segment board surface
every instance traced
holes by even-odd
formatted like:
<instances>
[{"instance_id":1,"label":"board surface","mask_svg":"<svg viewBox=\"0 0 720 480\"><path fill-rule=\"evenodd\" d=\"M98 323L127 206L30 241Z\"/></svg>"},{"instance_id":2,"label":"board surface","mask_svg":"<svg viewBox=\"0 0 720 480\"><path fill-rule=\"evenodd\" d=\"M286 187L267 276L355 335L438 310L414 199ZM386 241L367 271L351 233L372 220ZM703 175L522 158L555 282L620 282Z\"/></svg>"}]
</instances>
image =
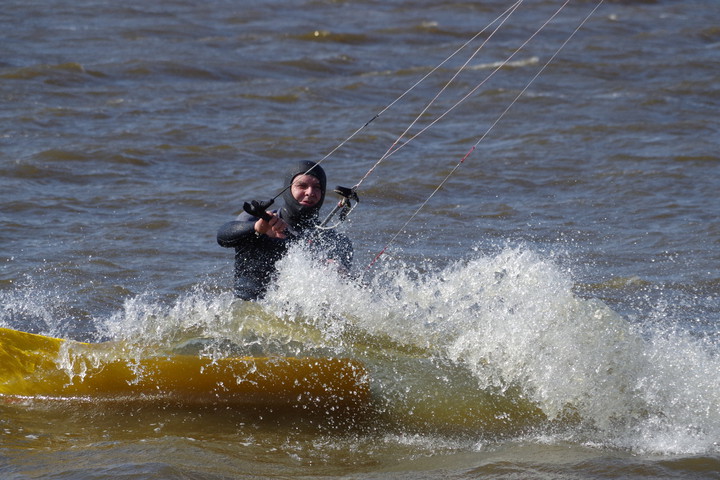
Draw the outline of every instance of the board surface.
<instances>
[{"instance_id":1,"label":"board surface","mask_svg":"<svg viewBox=\"0 0 720 480\"><path fill-rule=\"evenodd\" d=\"M351 359L333 358L254 357L209 358L201 356L167 354L138 358L124 353L120 345L109 343L83 343L0 328L0 394L8 396L26 396L60 398L79 397L105 399L140 399L169 398L182 403L228 403L262 406L298 405L303 406L353 406L365 404L369 399L368 375L362 364Z\"/></svg>"}]
</instances>

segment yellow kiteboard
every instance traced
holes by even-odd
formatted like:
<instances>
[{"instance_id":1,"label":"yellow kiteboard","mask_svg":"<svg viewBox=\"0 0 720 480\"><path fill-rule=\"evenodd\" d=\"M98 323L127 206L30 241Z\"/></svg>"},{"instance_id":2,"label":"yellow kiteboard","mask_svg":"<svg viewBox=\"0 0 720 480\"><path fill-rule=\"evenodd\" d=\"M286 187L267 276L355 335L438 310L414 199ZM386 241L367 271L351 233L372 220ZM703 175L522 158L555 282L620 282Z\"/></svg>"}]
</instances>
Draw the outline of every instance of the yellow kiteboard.
<instances>
[{"instance_id":1,"label":"yellow kiteboard","mask_svg":"<svg viewBox=\"0 0 720 480\"><path fill-rule=\"evenodd\" d=\"M258 406L328 406L355 407L367 404L370 395L368 375L362 364L351 359L331 358L252 357L210 358L200 356L169 354L137 357L124 355L121 345L110 343L84 343L0 328L0 396L11 397L117 399L150 399L164 398L183 403L219 403Z\"/></svg>"}]
</instances>

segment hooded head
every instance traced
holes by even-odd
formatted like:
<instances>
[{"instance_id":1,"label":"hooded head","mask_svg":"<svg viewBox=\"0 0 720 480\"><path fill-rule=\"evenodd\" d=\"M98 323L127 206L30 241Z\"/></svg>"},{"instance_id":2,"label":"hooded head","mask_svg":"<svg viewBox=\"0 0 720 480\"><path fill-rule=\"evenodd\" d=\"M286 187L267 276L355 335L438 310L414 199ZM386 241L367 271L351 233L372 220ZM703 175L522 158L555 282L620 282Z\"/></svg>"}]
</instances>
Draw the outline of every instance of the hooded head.
<instances>
[{"instance_id":1,"label":"hooded head","mask_svg":"<svg viewBox=\"0 0 720 480\"><path fill-rule=\"evenodd\" d=\"M286 175L284 185L289 187L282 194L284 205L281 209L281 216L292 228L301 229L317 224L319 212L325 198L326 184L326 175L322 167L311 161L299 161L290 168ZM292 194L292 188L289 188L296 176L303 174L313 176L319 181L321 189L321 195L319 200L314 206L303 206L296 200Z\"/></svg>"}]
</instances>

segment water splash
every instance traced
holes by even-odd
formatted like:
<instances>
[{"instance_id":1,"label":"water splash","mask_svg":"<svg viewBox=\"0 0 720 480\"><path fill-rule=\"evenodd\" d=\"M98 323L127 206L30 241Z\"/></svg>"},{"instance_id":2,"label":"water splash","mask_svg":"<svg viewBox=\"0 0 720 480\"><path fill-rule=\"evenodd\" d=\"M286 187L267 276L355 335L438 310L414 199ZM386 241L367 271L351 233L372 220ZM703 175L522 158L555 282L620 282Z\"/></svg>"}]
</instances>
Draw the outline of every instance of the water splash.
<instances>
[{"instance_id":1,"label":"water splash","mask_svg":"<svg viewBox=\"0 0 720 480\"><path fill-rule=\"evenodd\" d=\"M344 277L330 266L315 264L302 250L292 251L279 264L277 283L262 302L240 302L227 293L219 294L200 286L168 303L149 294L126 298L120 309L106 316L92 318L96 341L111 340L123 346L112 355L122 355L130 361L160 352L192 353L215 358L240 355L339 356L361 359L370 372L380 426L401 436L430 433L476 439L491 435L534 435L647 452L698 454L717 451L720 434L720 360L715 336L698 334L688 325L663 317L664 305L629 322L598 299L577 296L571 270L561 267L553 258L519 246L488 254L477 253L441 268L390 261L380 264L374 276L361 281ZM3 293L3 325L20 329L29 327L13 311L33 312L47 324L42 332L62 335L47 305L62 309L53 293L39 292L30 285ZM68 371L81 376L70 352L65 357Z\"/></svg>"},{"instance_id":2,"label":"water splash","mask_svg":"<svg viewBox=\"0 0 720 480\"><path fill-rule=\"evenodd\" d=\"M720 360L717 346L707 337L700 338L680 325L671 331L656 322L657 312L647 313L647 321L627 321L598 299L579 297L574 291L573 275L550 258L524 248L507 248L494 255L478 254L440 269L411 267L391 262L372 280L362 285L344 280L331 270L314 266L301 255L291 255L281 263L278 283L266 302L269 308L307 317L335 343L345 341L344 349L374 365L377 387L390 413L417 421L421 411L428 416L419 423L436 427L439 420L479 429L509 428L514 421L522 425L560 424L579 440L606 443L617 447L664 452L699 452L716 450L720 424Z\"/></svg>"}]
</instances>

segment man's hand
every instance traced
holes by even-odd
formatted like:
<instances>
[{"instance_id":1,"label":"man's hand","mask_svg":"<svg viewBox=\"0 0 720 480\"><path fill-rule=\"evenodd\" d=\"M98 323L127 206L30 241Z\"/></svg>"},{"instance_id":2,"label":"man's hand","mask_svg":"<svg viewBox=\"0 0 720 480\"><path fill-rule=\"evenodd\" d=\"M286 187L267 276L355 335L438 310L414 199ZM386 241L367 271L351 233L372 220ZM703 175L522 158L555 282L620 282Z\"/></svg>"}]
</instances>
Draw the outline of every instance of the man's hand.
<instances>
[{"instance_id":1,"label":"man's hand","mask_svg":"<svg viewBox=\"0 0 720 480\"><path fill-rule=\"evenodd\" d=\"M271 218L269 220L259 219L255 224L254 228L257 233L261 235L266 235L272 238L285 239L286 237L286 233L287 225L278 215L271 212L267 212Z\"/></svg>"}]
</instances>

